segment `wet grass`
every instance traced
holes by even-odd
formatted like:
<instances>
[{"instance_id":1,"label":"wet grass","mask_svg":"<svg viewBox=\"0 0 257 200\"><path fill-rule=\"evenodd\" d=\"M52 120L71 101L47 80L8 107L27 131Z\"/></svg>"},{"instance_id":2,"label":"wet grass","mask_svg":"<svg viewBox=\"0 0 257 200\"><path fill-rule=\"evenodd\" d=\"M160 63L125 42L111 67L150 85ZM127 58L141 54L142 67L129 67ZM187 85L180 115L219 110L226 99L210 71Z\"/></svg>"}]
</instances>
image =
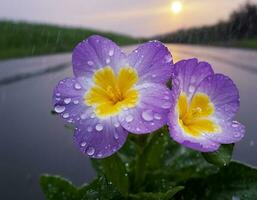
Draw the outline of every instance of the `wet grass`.
<instances>
[{"instance_id":1,"label":"wet grass","mask_svg":"<svg viewBox=\"0 0 257 200\"><path fill-rule=\"evenodd\" d=\"M257 38L252 38L254 39L245 39L238 41L233 42L232 45L233 46L241 48L246 48L253 49L257 50Z\"/></svg>"},{"instance_id":2,"label":"wet grass","mask_svg":"<svg viewBox=\"0 0 257 200\"><path fill-rule=\"evenodd\" d=\"M81 28L59 27L59 26L40 24L32 24L24 22L0 21L0 59L4 59L37 55L46 54L50 54L64 52L71 52L77 43L82 40L93 34L98 34L107 37L116 42L120 45L124 45L135 44L140 42L140 40L125 35L117 34L109 32L102 32L94 30Z\"/></svg>"}]
</instances>

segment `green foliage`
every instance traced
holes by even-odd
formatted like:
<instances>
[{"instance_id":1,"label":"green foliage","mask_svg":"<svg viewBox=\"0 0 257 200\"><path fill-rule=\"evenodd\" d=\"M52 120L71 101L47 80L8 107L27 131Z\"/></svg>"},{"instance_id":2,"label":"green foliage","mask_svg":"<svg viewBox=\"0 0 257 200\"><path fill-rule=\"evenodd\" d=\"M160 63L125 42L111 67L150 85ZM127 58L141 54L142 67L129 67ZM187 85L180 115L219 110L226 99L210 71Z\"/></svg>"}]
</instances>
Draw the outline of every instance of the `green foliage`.
<instances>
[{"instance_id":1,"label":"green foliage","mask_svg":"<svg viewBox=\"0 0 257 200\"><path fill-rule=\"evenodd\" d=\"M125 45L138 43L138 40L124 35L112 33L98 31L89 29L77 28L60 27L51 25L39 24L31 24L23 22L0 21L0 31L1 35L0 40L0 59L16 57L28 56L42 54L50 54L60 52L71 52L77 43L94 34L98 34L107 37L116 42L120 45Z\"/></svg>"},{"instance_id":2,"label":"green foliage","mask_svg":"<svg viewBox=\"0 0 257 200\"><path fill-rule=\"evenodd\" d=\"M208 161L208 162L220 167L228 165L230 163L232 155L234 144L227 144L225 145L221 145L221 146L218 151L210 153L203 153L204 158Z\"/></svg>"},{"instance_id":3,"label":"green foliage","mask_svg":"<svg viewBox=\"0 0 257 200\"><path fill-rule=\"evenodd\" d=\"M127 195L128 191L128 174L126 171L125 165L123 163L120 157L116 154L112 156L104 159L92 159L93 165L99 174L105 175L108 180L119 190L122 194Z\"/></svg>"},{"instance_id":4,"label":"green foliage","mask_svg":"<svg viewBox=\"0 0 257 200\"><path fill-rule=\"evenodd\" d=\"M70 182L62 177L56 176L45 175L41 176L40 181L41 187L44 193L47 200L88 200L105 199L103 200L119 199L121 198L120 193L109 183L105 177L100 177L96 179L89 185L85 185L81 187L77 188Z\"/></svg>"},{"instance_id":5,"label":"green foliage","mask_svg":"<svg viewBox=\"0 0 257 200\"><path fill-rule=\"evenodd\" d=\"M224 200L238 199L243 200L255 200L257 196L257 169L249 166L244 165L241 163L235 162L231 162L229 166L221 168L221 170L217 173L209 176L204 179L202 178L189 180L185 186L186 190L175 198L179 200L181 199L188 200L215 200L219 199Z\"/></svg>"},{"instance_id":6,"label":"green foliage","mask_svg":"<svg viewBox=\"0 0 257 200\"><path fill-rule=\"evenodd\" d=\"M233 149L233 145L223 145L217 152L204 154L185 148L171 140L167 128L165 127L152 134L139 136L131 135L122 149L111 157L99 160L92 159L92 163L98 174L98 178L88 185L77 188L67 181L59 177L42 176L41 181L41 186L48 200L65 200L63 199L76 200L92 199L107 200L125 199L132 200L214 200L221 199L228 200L240 198L242 200L253 200L257 195L257 169L242 164L237 162L230 162Z\"/></svg>"}]
</instances>

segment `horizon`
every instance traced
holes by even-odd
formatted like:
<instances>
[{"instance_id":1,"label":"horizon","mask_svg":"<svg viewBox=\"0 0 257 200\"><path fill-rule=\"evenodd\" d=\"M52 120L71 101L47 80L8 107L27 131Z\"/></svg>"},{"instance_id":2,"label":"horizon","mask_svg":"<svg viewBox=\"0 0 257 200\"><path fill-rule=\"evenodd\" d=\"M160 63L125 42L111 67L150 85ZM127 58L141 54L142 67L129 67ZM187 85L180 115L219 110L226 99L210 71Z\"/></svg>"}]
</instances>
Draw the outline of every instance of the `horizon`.
<instances>
[{"instance_id":1,"label":"horizon","mask_svg":"<svg viewBox=\"0 0 257 200\"><path fill-rule=\"evenodd\" d=\"M227 20L232 12L247 2L253 3L257 3L257 0L247 1L249 0L235 0L233 3L220 0L215 1L211 0L180 0L183 6L182 10L178 13L172 13L170 7L172 0L162 0L158 1L150 0L142 0L139 2L133 0L121 2L117 0L111 0L104 2L97 0L93 2L80 0L73 2L66 0L61 4L56 1L46 0L43 2L35 2L32 0L23 0L22 4L19 0L8 1L10 0L2 0L0 8L0 20L24 21L30 23L36 23L70 27L83 28L119 33L135 37L150 37L168 33L183 29L208 25L212 25L220 21ZM213 10L219 10L219 12L213 12ZM70 14L66 14L68 11Z\"/></svg>"}]
</instances>

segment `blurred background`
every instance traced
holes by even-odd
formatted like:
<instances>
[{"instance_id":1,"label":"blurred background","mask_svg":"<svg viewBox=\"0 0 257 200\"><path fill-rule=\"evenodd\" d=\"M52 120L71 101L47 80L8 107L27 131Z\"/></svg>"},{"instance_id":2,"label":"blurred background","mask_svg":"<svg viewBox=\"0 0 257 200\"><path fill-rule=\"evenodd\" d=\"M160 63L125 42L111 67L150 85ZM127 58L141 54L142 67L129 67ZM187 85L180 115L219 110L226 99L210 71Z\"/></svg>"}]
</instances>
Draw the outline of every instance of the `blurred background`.
<instances>
[{"instance_id":1,"label":"blurred background","mask_svg":"<svg viewBox=\"0 0 257 200\"><path fill-rule=\"evenodd\" d=\"M158 39L165 43L173 55L175 62L179 60L194 57L211 63L217 73L223 73L231 77L239 88L241 97L241 108L236 118L246 125L247 131L245 138L235 146L234 159L257 166L257 120L256 116L257 108L257 0L235 0L231 1L217 0L117 0L62 0L46 0L42 1L26 0L0 0L0 143L0 188L1 198L6 200L13 199L26 200L35 199L39 200L44 199L38 183L40 174L45 173L58 174L69 179L77 185L90 181L96 176L88 158L77 150L72 141L72 130L64 126L64 122L56 116L51 113L52 108L51 101L53 89L59 80L72 75L71 60L71 53L76 44L92 34L99 34L107 37L118 43L128 53L138 44L148 40Z\"/></svg>"}]
</instances>

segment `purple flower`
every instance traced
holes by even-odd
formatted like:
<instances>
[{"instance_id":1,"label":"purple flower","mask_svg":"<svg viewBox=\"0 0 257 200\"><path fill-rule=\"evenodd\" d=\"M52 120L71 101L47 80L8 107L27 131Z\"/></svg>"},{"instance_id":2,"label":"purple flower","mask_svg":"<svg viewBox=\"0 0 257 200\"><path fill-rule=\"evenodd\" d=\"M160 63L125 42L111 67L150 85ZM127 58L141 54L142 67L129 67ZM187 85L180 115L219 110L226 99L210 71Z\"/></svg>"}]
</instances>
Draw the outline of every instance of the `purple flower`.
<instances>
[{"instance_id":1,"label":"purple flower","mask_svg":"<svg viewBox=\"0 0 257 200\"><path fill-rule=\"evenodd\" d=\"M60 114L62 118L75 125L74 141L77 144L81 151L94 158L103 158L109 156L121 148L125 141L129 132L140 134L151 132L161 127L167 123L167 116L169 112L171 104L171 92L165 85L171 74L173 63L171 55L166 47L161 43L157 41L148 42L141 45L135 50L130 55L126 56L117 45L108 39L98 36L92 36L77 45L73 52L72 58L73 70L75 77L61 80L55 89L53 96L55 111Z\"/></svg>"},{"instance_id":2,"label":"purple flower","mask_svg":"<svg viewBox=\"0 0 257 200\"><path fill-rule=\"evenodd\" d=\"M173 102L169 116L168 123L171 137L179 143L187 147L203 152L211 152L217 150L221 144L226 144L238 142L244 135L245 131L245 127L238 122L232 120L239 108L239 93L237 88L230 78L221 74L214 74L212 67L207 62L200 62L196 59L190 59L188 60L183 60L175 64L173 76L173 90L172 94Z\"/></svg>"}]
</instances>

